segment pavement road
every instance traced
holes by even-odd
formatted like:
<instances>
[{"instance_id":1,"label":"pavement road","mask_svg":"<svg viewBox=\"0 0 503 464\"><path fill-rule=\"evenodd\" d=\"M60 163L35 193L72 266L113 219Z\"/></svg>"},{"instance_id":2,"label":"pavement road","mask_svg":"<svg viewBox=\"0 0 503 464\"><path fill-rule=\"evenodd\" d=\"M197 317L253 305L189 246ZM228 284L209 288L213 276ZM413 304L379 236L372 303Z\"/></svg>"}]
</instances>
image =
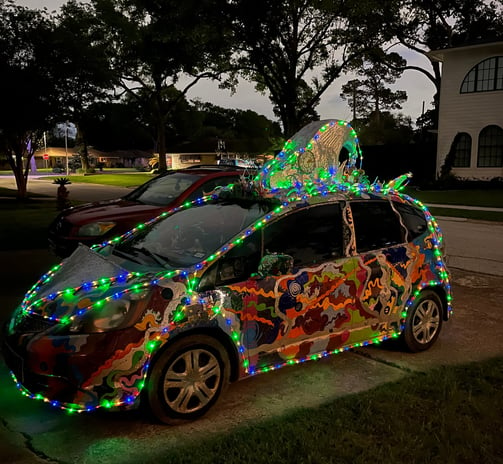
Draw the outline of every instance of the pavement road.
<instances>
[{"instance_id":1,"label":"pavement road","mask_svg":"<svg viewBox=\"0 0 503 464\"><path fill-rule=\"evenodd\" d=\"M503 224L440 218L439 223L445 234L454 294L454 316L444 327L438 342L427 352L414 354L406 353L386 344L357 349L327 359L290 367L251 378L231 385L223 399L209 415L194 423L173 427L153 423L138 411L122 412L97 412L72 416L42 403L22 397L16 390L0 358L0 462L20 464L37 463L109 463L164 462L170 447L185 447L189 453L191 440L226 432L235 427L256 423L285 414L299 406L316 407L340 396L369 389L383 383L398 380L412 371L425 371L433 367L481 360L503 355L503 325L501 318L503 295ZM15 252L0 252L0 263L8 263L0 280L5 285L1 293L0 317L3 321L21 298L29 285L57 259L46 250ZM72 184L71 195L77 196L77 185ZM111 199L117 192L108 190Z\"/></svg>"}]
</instances>

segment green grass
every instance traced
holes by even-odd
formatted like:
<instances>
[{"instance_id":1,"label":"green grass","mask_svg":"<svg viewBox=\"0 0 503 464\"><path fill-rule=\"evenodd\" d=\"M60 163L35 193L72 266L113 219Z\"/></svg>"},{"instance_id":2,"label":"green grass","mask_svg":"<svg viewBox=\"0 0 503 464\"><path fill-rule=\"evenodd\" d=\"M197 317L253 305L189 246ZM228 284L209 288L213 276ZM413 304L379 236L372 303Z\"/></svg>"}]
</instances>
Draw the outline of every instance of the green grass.
<instances>
[{"instance_id":1,"label":"green grass","mask_svg":"<svg viewBox=\"0 0 503 464\"><path fill-rule=\"evenodd\" d=\"M0 230L0 250L5 251L5 250L38 249L48 247L47 236L47 231L50 224L59 212L56 207L56 200L32 200L20 202L13 199L0 199L0 223L2 226Z\"/></svg>"},{"instance_id":2,"label":"green grass","mask_svg":"<svg viewBox=\"0 0 503 464\"><path fill-rule=\"evenodd\" d=\"M148 461L132 455L128 462L161 462L169 456L169 463L207 463L224 462L245 464L296 463L419 463L424 464L503 463L503 441L500 436L503 426L503 357L479 363L439 368L422 373L414 373L397 382L386 384L366 392L343 397L317 408L303 408L300 403L296 412L231 430L227 433L196 440L185 446L165 447L149 457Z\"/></svg>"},{"instance_id":3,"label":"green grass","mask_svg":"<svg viewBox=\"0 0 503 464\"><path fill-rule=\"evenodd\" d=\"M503 189L457 190L431 190L427 191L417 190L410 188L406 188L404 192L426 204L429 203L461 205L493 207L498 207L503 208Z\"/></svg>"},{"instance_id":4,"label":"green grass","mask_svg":"<svg viewBox=\"0 0 503 464\"><path fill-rule=\"evenodd\" d=\"M503 212L484 211L478 210L466 210L451 208L446 208L430 207L429 209L431 213L435 216L455 217L459 218L463 218L488 221L503 222Z\"/></svg>"},{"instance_id":5,"label":"green grass","mask_svg":"<svg viewBox=\"0 0 503 464\"><path fill-rule=\"evenodd\" d=\"M134 187L142 184L153 178L153 175L145 173L133 174L122 173L120 174L106 174L78 175L70 175L68 177L72 183L86 183L106 185L125 187ZM53 180L54 176L49 177L42 177L40 179ZM57 177L65 177L64 175L60 175Z\"/></svg>"}]
</instances>

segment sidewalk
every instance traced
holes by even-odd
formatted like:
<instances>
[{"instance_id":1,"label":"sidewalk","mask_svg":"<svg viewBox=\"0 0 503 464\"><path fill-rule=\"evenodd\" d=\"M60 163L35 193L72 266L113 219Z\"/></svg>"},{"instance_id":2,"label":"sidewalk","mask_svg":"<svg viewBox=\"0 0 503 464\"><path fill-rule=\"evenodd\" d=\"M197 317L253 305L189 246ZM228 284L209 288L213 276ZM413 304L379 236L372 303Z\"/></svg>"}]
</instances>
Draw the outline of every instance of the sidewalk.
<instances>
[{"instance_id":1,"label":"sidewalk","mask_svg":"<svg viewBox=\"0 0 503 464\"><path fill-rule=\"evenodd\" d=\"M478 211L503 212L503 207L500 208L496 207L473 206L464 205L450 204L437 204L429 203L425 205L429 208L435 207L439 208L458 209Z\"/></svg>"}]
</instances>

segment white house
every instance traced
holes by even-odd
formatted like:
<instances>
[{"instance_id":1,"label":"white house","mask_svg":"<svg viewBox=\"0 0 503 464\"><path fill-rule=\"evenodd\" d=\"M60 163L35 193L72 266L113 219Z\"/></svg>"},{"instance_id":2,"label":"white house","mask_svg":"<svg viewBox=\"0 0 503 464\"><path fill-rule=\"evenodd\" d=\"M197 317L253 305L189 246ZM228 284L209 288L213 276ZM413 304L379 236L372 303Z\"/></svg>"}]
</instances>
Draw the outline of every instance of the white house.
<instances>
[{"instance_id":1,"label":"white house","mask_svg":"<svg viewBox=\"0 0 503 464\"><path fill-rule=\"evenodd\" d=\"M497 177L503 177L503 41L494 42L439 50L430 52L428 56L442 63L442 76L440 97L437 154L437 175L447 156L452 146L455 152L452 173L459 178L488 180ZM452 145L456 137L456 144Z\"/></svg>"}]
</instances>

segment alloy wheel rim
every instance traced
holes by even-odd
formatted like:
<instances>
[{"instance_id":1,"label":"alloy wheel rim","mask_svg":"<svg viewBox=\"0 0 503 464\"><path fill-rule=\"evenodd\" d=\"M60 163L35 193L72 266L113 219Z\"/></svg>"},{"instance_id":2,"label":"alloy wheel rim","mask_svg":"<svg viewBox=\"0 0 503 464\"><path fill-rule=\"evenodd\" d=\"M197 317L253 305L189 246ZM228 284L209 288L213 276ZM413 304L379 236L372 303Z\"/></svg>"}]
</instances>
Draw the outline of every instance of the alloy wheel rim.
<instances>
[{"instance_id":1,"label":"alloy wheel rim","mask_svg":"<svg viewBox=\"0 0 503 464\"><path fill-rule=\"evenodd\" d=\"M435 336L439 329L440 323L440 313L439 308L435 301L427 299L421 302L416 309L412 323L412 331L414 338L418 343L425 344L429 343Z\"/></svg>"},{"instance_id":2,"label":"alloy wheel rim","mask_svg":"<svg viewBox=\"0 0 503 464\"><path fill-rule=\"evenodd\" d=\"M221 368L217 357L209 351L204 349L192 349L180 354L168 368L164 377L163 390L164 394L164 398L169 407L178 413L183 414L187 414L195 412L205 407L216 395L220 384L221 374Z\"/></svg>"}]
</instances>

